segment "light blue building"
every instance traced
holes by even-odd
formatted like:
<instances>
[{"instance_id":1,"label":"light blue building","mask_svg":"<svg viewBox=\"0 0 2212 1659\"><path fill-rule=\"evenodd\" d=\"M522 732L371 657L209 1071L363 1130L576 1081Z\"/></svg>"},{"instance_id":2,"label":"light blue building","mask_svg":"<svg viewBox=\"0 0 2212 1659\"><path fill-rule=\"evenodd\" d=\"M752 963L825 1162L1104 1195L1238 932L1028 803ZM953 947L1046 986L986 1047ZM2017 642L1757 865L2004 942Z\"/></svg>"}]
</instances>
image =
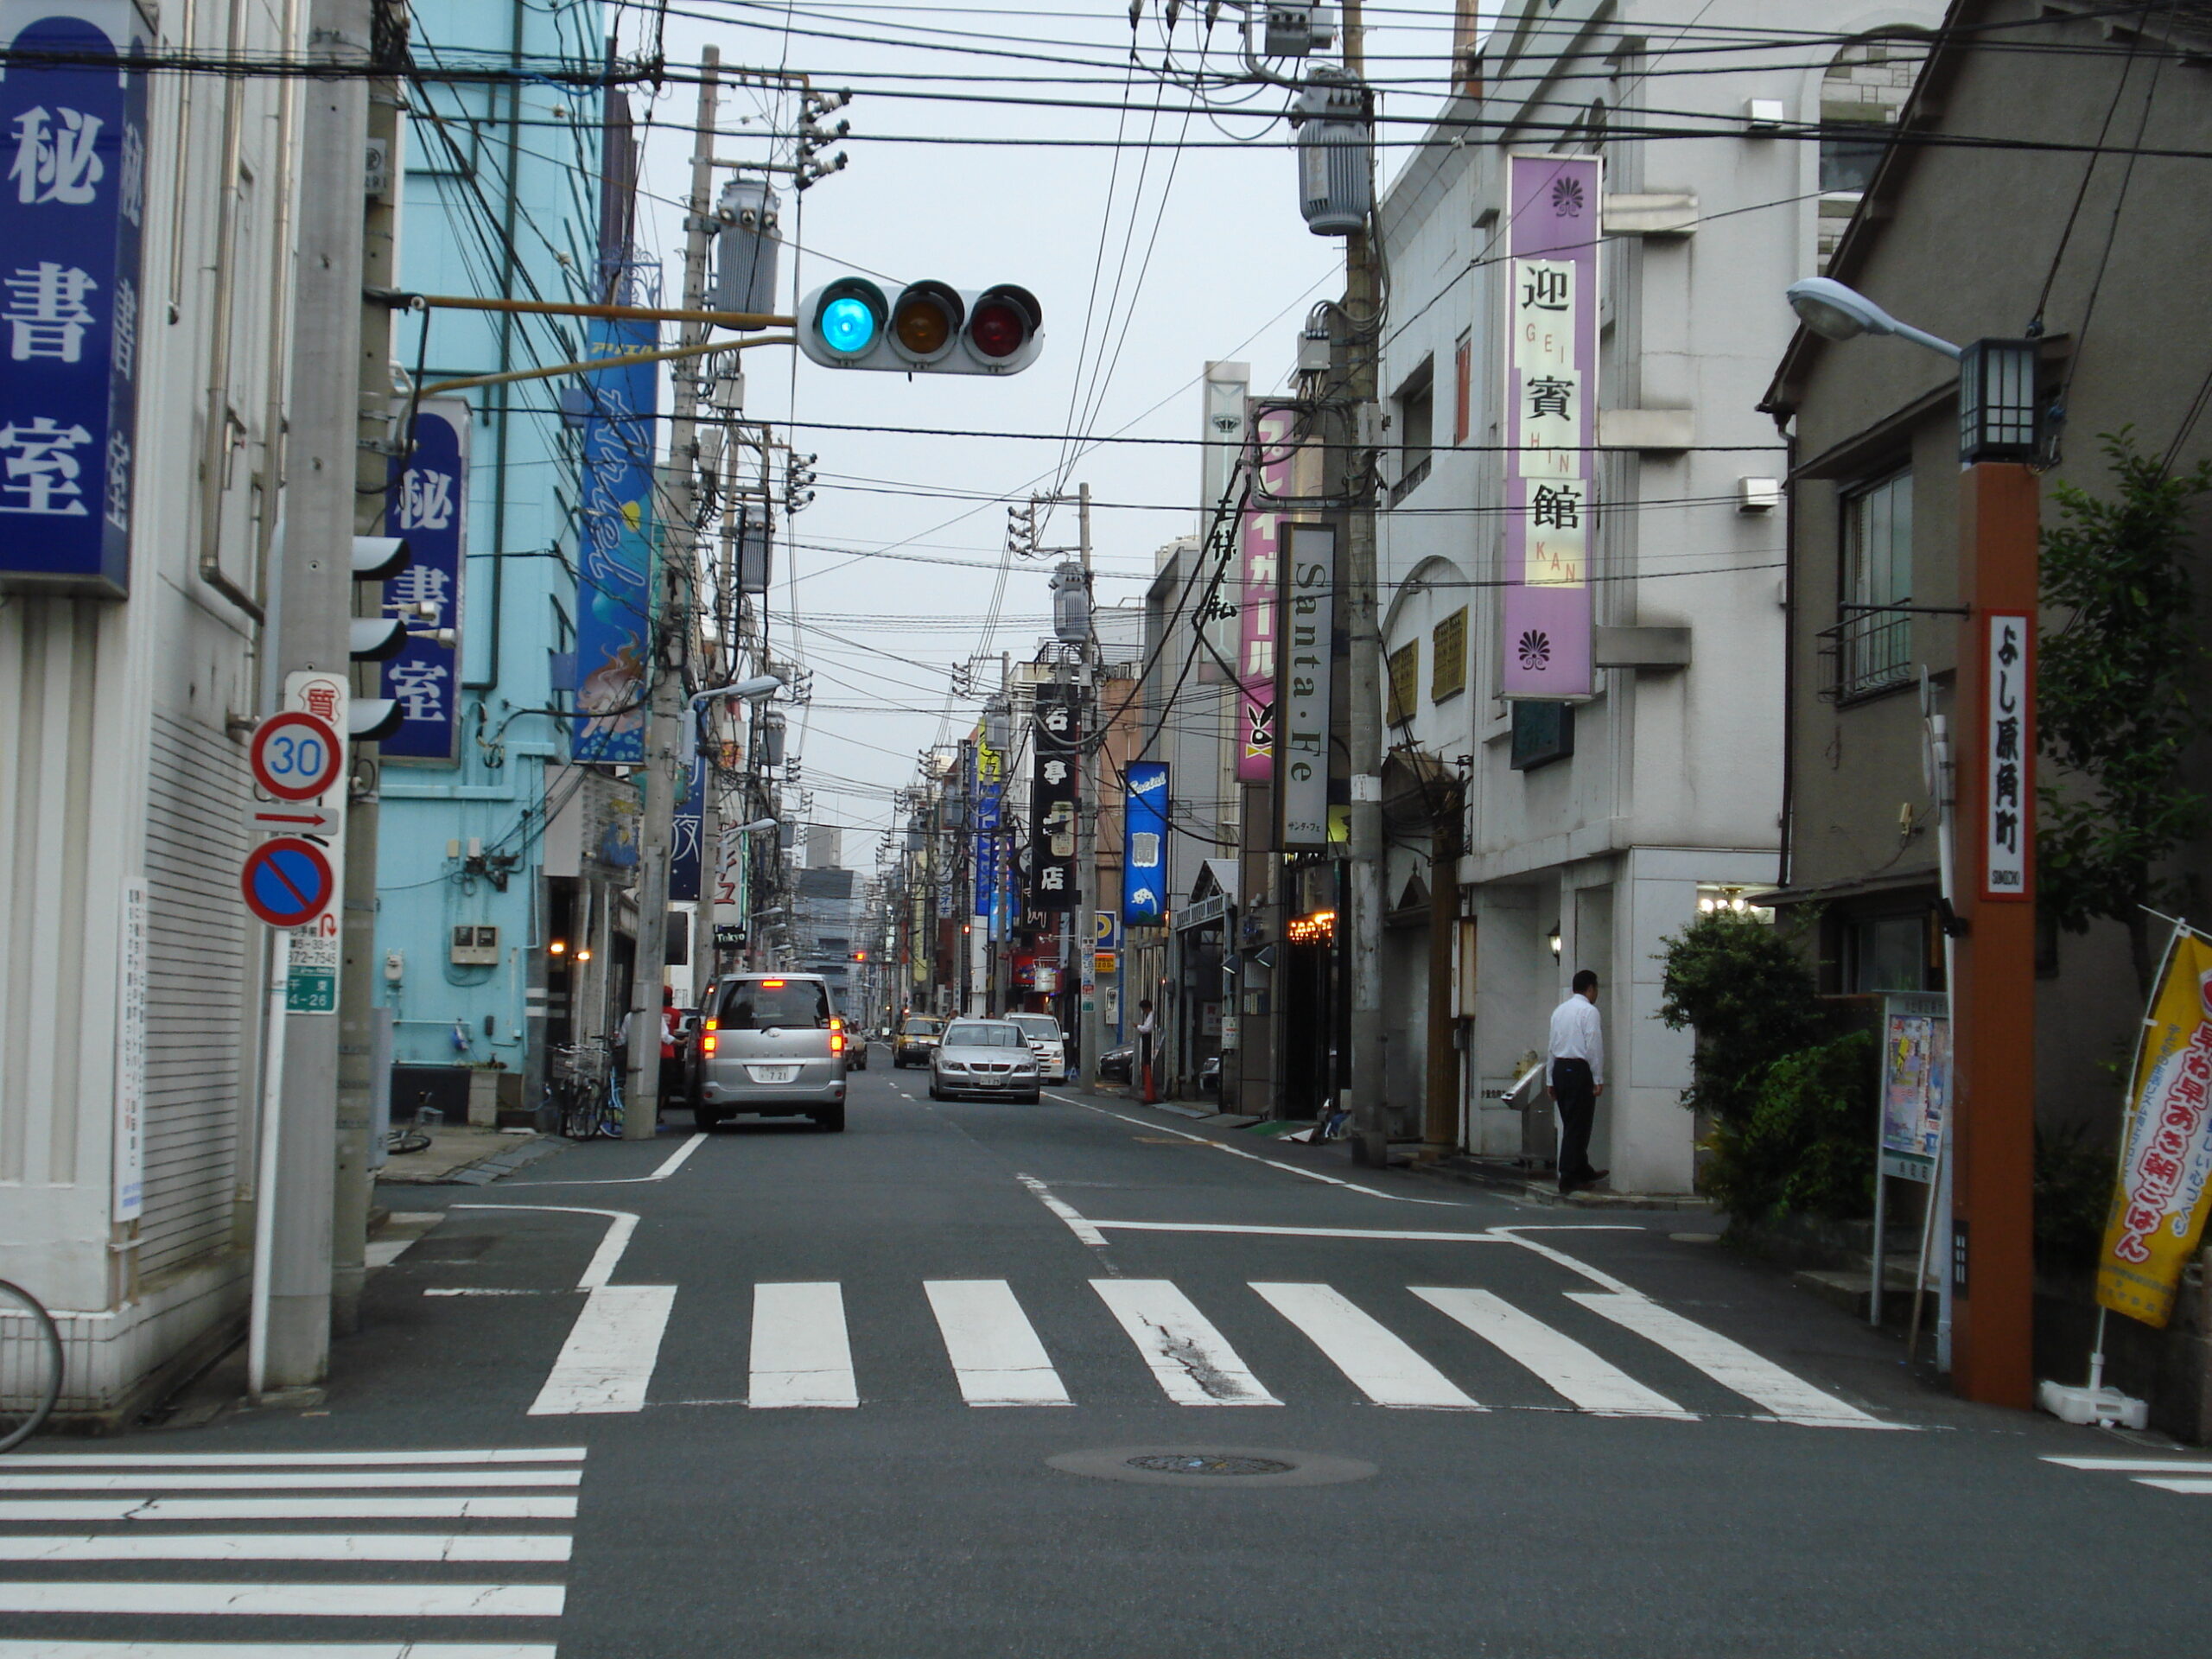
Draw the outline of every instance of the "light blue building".
<instances>
[{"instance_id":1,"label":"light blue building","mask_svg":"<svg viewBox=\"0 0 2212 1659\"><path fill-rule=\"evenodd\" d=\"M448 486L424 441L395 500L393 530L432 548L463 512L455 581L429 559L387 585L386 610L407 615L418 637L384 669L385 692L407 705L409 724L385 749L379 844L378 995L392 1014L396 1116L429 1103L454 1122L476 1067L478 1117L495 1099L512 1111L537 1101L548 1015L564 1016L575 883L548 879L548 824L588 781L565 766L573 678L581 445L559 413L565 380L473 387L424 400L422 416L446 409L466 439L465 482ZM607 56L599 0L498 5L478 0L425 0L413 8L411 50L419 66L512 71L506 84L418 79L409 89L401 285L410 293L588 302L607 298L609 269L625 257L635 160L622 96L538 79L553 64L595 72ZM434 308L402 315L393 349L416 386L574 360L588 354L582 320Z\"/></svg>"}]
</instances>

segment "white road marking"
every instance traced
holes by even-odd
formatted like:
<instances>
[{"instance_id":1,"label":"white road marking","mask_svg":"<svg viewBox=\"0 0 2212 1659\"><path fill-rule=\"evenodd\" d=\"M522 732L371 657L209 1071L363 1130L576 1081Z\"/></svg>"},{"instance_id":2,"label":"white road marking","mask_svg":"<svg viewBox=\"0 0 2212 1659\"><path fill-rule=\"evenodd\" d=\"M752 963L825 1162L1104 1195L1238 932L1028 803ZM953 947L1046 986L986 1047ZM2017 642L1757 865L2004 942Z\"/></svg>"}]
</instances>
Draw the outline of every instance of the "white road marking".
<instances>
[{"instance_id":1,"label":"white road marking","mask_svg":"<svg viewBox=\"0 0 2212 1659\"><path fill-rule=\"evenodd\" d=\"M1748 1348L1639 1295L1568 1291L1567 1297L1670 1351L1728 1389L1753 1401L1783 1421L1808 1426L1885 1429L1902 1427L1882 1421L1815 1387Z\"/></svg>"},{"instance_id":2,"label":"white road marking","mask_svg":"<svg viewBox=\"0 0 2212 1659\"><path fill-rule=\"evenodd\" d=\"M1521 1236L1529 1230L1516 1225L1503 1225L1491 1230L1499 1236L1615 1294L1625 1297L1642 1299L1642 1293L1618 1278L1548 1244ZM1557 1229L1543 1229L1540 1230L1560 1230Z\"/></svg>"},{"instance_id":3,"label":"white road marking","mask_svg":"<svg viewBox=\"0 0 2212 1659\"><path fill-rule=\"evenodd\" d=\"M0 1537L0 1560L23 1562L77 1562L134 1560L234 1560L564 1562L570 1558L570 1537L562 1534L340 1534L272 1533L242 1535L200 1534L142 1534Z\"/></svg>"},{"instance_id":4,"label":"white road marking","mask_svg":"<svg viewBox=\"0 0 2212 1659\"><path fill-rule=\"evenodd\" d=\"M517 1288L443 1287L426 1287L422 1293L425 1297L443 1298L463 1297L521 1297L572 1294L566 1291Z\"/></svg>"},{"instance_id":5,"label":"white road marking","mask_svg":"<svg viewBox=\"0 0 2212 1659\"><path fill-rule=\"evenodd\" d=\"M1652 1416L1696 1421L1696 1415L1637 1381L1578 1341L1488 1291L1480 1289L1413 1287L1412 1293L1503 1352L1577 1408L1604 1414Z\"/></svg>"},{"instance_id":6,"label":"white road marking","mask_svg":"<svg viewBox=\"0 0 2212 1659\"><path fill-rule=\"evenodd\" d=\"M1107 1109L1067 1096L1048 1093L1048 1097L1137 1126L1158 1130L1216 1148L1230 1154L1315 1181L1390 1201L1447 1207L1470 1207L1456 1201L1412 1197L1392 1193L1260 1155L1210 1138Z\"/></svg>"},{"instance_id":7,"label":"white road marking","mask_svg":"<svg viewBox=\"0 0 2212 1659\"><path fill-rule=\"evenodd\" d=\"M1092 1229L1157 1232L1379 1240L1495 1243L1516 1242L1493 1234L1396 1230L1357 1229L1230 1224L1103 1220L1090 1220L1085 1224Z\"/></svg>"},{"instance_id":8,"label":"white road marking","mask_svg":"<svg viewBox=\"0 0 2212 1659\"><path fill-rule=\"evenodd\" d=\"M1260 1383L1224 1338L1173 1281L1160 1280L1093 1280L1092 1286L1135 1344L1165 1393L1178 1404L1192 1406L1270 1406L1282 1403Z\"/></svg>"},{"instance_id":9,"label":"white road marking","mask_svg":"<svg viewBox=\"0 0 2212 1659\"><path fill-rule=\"evenodd\" d=\"M1072 1402L1042 1344L1007 1282L1001 1280L925 1281L925 1287L965 1402L973 1407L1069 1406Z\"/></svg>"},{"instance_id":10,"label":"white road marking","mask_svg":"<svg viewBox=\"0 0 2212 1659\"><path fill-rule=\"evenodd\" d=\"M677 1291L674 1286L600 1286L592 1289L528 1414L536 1415L633 1412L641 1410Z\"/></svg>"},{"instance_id":11,"label":"white road marking","mask_svg":"<svg viewBox=\"0 0 2212 1659\"><path fill-rule=\"evenodd\" d=\"M396 1498L256 1498L211 1499L137 1497L0 1501L0 1520L54 1524L67 1522L263 1521L275 1519L563 1519L575 1516L578 1501L573 1497L457 1497L426 1496Z\"/></svg>"},{"instance_id":12,"label":"white road marking","mask_svg":"<svg viewBox=\"0 0 2212 1659\"><path fill-rule=\"evenodd\" d=\"M582 1462L588 1452L582 1446L538 1449L516 1448L404 1452L384 1451L326 1452L194 1453L31 1453L16 1459L10 1466L16 1469L33 1464L76 1466L139 1467L218 1467L416 1465Z\"/></svg>"},{"instance_id":13,"label":"white road marking","mask_svg":"<svg viewBox=\"0 0 2212 1659\"><path fill-rule=\"evenodd\" d=\"M626 1178L599 1178L567 1180L533 1180L516 1183L518 1190L531 1190L554 1186L658 1183L671 1178L709 1137L704 1131L691 1135L654 1171L643 1176Z\"/></svg>"},{"instance_id":14,"label":"white road marking","mask_svg":"<svg viewBox=\"0 0 2212 1659\"><path fill-rule=\"evenodd\" d=\"M0 1474L0 1492L44 1491L208 1491L272 1489L313 1490L465 1486L519 1487L575 1486L580 1484L581 1471L571 1470L429 1472L372 1471L350 1473L289 1472L192 1474L163 1472L29 1475L11 1468Z\"/></svg>"},{"instance_id":15,"label":"white road marking","mask_svg":"<svg viewBox=\"0 0 2212 1659\"><path fill-rule=\"evenodd\" d=\"M110 1581L0 1583L0 1611L27 1614L257 1615L364 1617L368 1618L557 1617L563 1612L565 1589L558 1584L349 1584Z\"/></svg>"},{"instance_id":16,"label":"white road marking","mask_svg":"<svg viewBox=\"0 0 2212 1659\"><path fill-rule=\"evenodd\" d=\"M853 1408L859 1404L840 1283L834 1281L759 1283L754 1287L747 1404L757 1408Z\"/></svg>"},{"instance_id":17,"label":"white road marking","mask_svg":"<svg viewBox=\"0 0 2212 1659\"><path fill-rule=\"evenodd\" d=\"M297 1643L271 1644L70 1642L35 1639L18 1641L0 1640L0 1659L238 1659L264 1656L266 1659L557 1659L554 1644L380 1643Z\"/></svg>"},{"instance_id":18,"label":"white road marking","mask_svg":"<svg viewBox=\"0 0 2212 1659\"><path fill-rule=\"evenodd\" d=\"M390 1266L418 1241L417 1236L397 1239L381 1239L368 1243L364 1248L364 1262L366 1268L376 1268Z\"/></svg>"},{"instance_id":19,"label":"white road marking","mask_svg":"<svg viewBox=\"0 0 2212 1659\"><path fill-rule=\"evenodd\" d=\"M2212 1493L2212 1478L2139 1477L2132 1483L2185 1495L2201 1495Z\"/></svg>"},{"instance_id":20,"label":"white road marking","mask_svg":"<svg viewBox=\"0 0 2212 1659\"><path fill-rule=\"evenodd\" d=\"M2114 1472L2193 1473L2212 1476L2212 1461L2202 1458L2189 1459L2166 1459L2115 1457L2071 1457L2044 1456L2040 1460L2070 1468Z\"/></svg>"},{"instance_id":21,"label":"white road marking","mask_svg":"<svg viewBox=\"0 0 2212 1659\"><path fill-rule=\"evenodd\" d=\"M1253 1281L1249 1287L1300 1330L1374 1403L1390 1408L1476 1410L1484 1409L1402 1339L1330 1286L1325 1284Z\"/></svg>"},{"instance_id":22,"label":"white road marking","mask_svg":"<svg viewBox=\"0 0 2212 1659\"><path fill-rule=\"evenodd\" d=\"M1109 1243L1094 1225L1068 1205L1051 1193L1045 1182L1026 1174L1017 1174L1015 1179L1035 1195L1047 1210L1064 1222L1081 1242L1094 1248L1104 1249Z\"/></svg>"},{"instance_id":23,"label":"white road marking","mask_svg":"<svg viewBox=\"0 0 2212 1659\"><path fill-rule=\"evenodd\" d=\"M608 1283L638 1224L639 1217L634 1213L598 1208L512 1204L468 1204L452 1206L456 1210L496 1211L508 1210L551 1213L591 1215L610 1218L611 1224L576 1287L580 1289L591 1289Z\"/></svg>"}]
</instances>

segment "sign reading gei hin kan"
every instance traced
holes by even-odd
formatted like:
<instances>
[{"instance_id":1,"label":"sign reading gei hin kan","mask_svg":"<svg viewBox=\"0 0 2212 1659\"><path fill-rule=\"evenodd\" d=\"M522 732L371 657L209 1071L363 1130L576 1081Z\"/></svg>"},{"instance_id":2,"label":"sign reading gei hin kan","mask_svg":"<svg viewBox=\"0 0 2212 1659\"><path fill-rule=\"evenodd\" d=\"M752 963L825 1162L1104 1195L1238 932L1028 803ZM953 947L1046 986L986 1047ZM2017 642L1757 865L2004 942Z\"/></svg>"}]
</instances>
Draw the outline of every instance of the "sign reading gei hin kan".
<instances>
[{"instance_id":1,"label":"sign reading gei hin kan","mask_svg":"<svg viewBox=\"0 0 2212 1659\"><path fill-rule=\"evenodd\" d=\"M145 210L147 90L143 73L119 72L111 60L149 48L143 18L127 0L0 0L0 46L10 54L0 86L0 149L8 167L0 188L0 587L120 597L127 594L133 489L141 245Z\"/></svg>"},{"instance_id":2,"label":"sign reading gei hin kan","mask_svg":"<svg viewBox=\"0 0 2212 1659\"><path fill-rule=\"evenodd\" d=\"M1594 523L1592 447L1596 431L1601 165L1597 158L1515 155L1509 161L1510 226L1506 290L1508 337L1505 397L1507 454L1501 691L1507 698L1573 699L1595 694L1590 558Z\"/></svg>"}]
</instances>

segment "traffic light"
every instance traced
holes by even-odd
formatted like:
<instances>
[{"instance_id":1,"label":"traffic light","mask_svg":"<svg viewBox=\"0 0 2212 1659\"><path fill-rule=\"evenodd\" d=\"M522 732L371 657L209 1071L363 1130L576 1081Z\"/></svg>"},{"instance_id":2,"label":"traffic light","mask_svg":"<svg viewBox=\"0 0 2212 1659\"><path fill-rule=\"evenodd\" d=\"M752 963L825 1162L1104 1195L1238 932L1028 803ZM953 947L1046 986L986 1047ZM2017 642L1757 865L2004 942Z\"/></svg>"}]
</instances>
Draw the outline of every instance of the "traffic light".
<instances>
[{"instance_id":1,"label":"traffic light","mask_svg":"<svg viewBox=\"0 0 2212 1659\"><path fill-rule=\"evenodd\" d=\"M799 345L809 359L825 366L896 372L999 375L1018 372L1034 361L1041 345L1041 307L1028 289L1006 283L979 290L960 290L932 279L915 282L888 300L883 289L866 277L848 276L807 294L799 308Z\"/></svg>"}]
</instances>

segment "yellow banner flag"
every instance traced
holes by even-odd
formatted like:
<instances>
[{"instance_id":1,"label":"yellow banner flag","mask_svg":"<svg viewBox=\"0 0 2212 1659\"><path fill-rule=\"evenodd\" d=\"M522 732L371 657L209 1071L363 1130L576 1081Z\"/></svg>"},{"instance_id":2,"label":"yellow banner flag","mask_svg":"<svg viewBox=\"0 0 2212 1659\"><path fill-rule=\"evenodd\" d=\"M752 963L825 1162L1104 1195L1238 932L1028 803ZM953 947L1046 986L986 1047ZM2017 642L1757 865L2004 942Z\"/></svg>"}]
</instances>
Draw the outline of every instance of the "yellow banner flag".
<instances>
[{"instance_id":1,"label":"yellow banner flag","mask_svg":"<svg viewBox=\"0 0 2212 1659\"><path fill-rule=\"evenodd\" d=\"M2207 1220L2208 1177L2212 1177L2212 941L2186 931L2177 938L2153 996L2132 1084L2130 1118L2100 1264L2097 1299L2101 1306L2159 1328L2168 1324L2184 1267L2198 1246Z\"/></svg>"}]
</instances>

